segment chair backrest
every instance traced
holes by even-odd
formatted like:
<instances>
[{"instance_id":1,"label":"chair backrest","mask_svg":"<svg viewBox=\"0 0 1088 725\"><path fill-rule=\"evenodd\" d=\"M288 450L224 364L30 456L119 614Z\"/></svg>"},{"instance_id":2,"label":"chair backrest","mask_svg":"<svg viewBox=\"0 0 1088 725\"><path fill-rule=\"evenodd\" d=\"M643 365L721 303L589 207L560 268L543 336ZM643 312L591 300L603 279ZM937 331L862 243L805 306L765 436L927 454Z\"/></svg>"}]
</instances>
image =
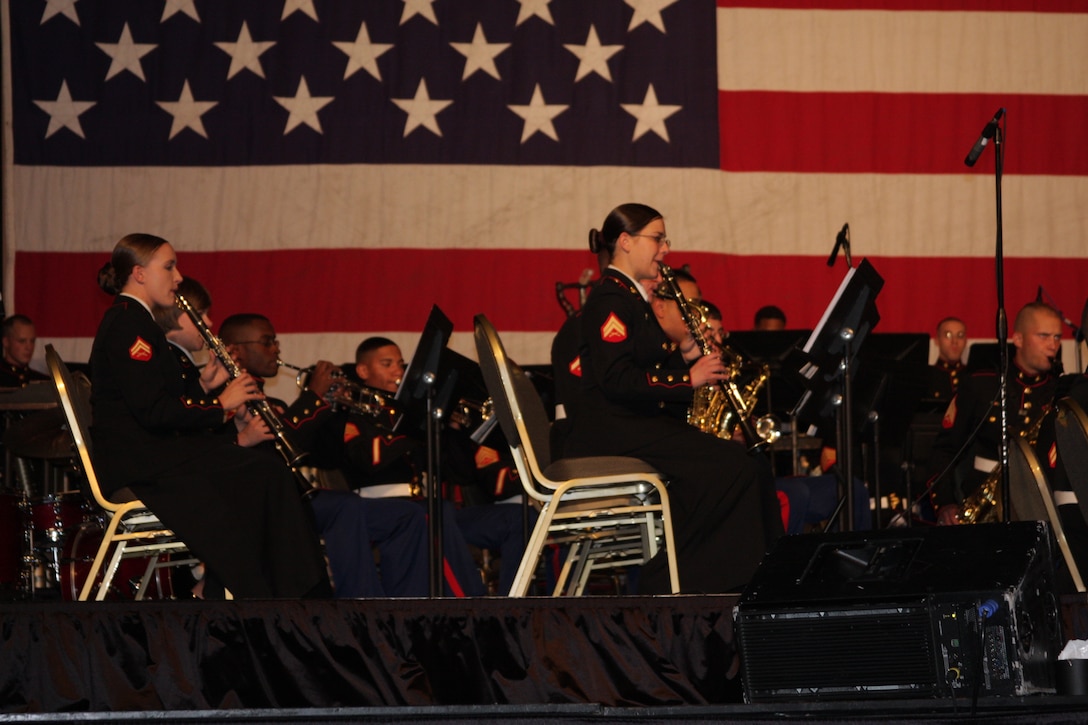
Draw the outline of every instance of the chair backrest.
<instances>
[{"instance_id":1,"label":"chair backrest","mask_svg":"<svg viewBox=\"0 0 1088 725\"><path fill-rule=\"evenodd\" d=\"M484 314L475 317L475 340L481 370L501 426L516 459L523 455L524 461L518 460L519 472L528 490L541 480L543 470L551 461L549 446L549 424L543 404L533 384L520 368L510 361L496 330Z\"/></svg>"},{"instance_id":2,"label":"chair backrest","mask_svg":"<svg viewBox=\"0 0 1088 725\"><path fill-rule=\"evenodd\" d=\"M1080 405L1073 398L1062 398L1057 405L1058 411L1056 421L1055 433L1061 461L1073 490L1077 495L1079 506L1084 517L1088 520L1088 416Z\"/></svg>"},{"instance_id":3,"label":"chair backrest","mask_svg":"<svg viewBox=\"0 0 1088 725\"><path fill-rule=\"evenodd\" d=\"M91 446L89 434L89 426L91 419L91 409L89 396L76 381L74 377L53 346L49 343L46 347L46 360L58 398L62 410L84 473L87 478L92 494L100 506L111 511L117 508L117 504L110 501L103 495L91 459Z\"/></svg>"}]
</instances>

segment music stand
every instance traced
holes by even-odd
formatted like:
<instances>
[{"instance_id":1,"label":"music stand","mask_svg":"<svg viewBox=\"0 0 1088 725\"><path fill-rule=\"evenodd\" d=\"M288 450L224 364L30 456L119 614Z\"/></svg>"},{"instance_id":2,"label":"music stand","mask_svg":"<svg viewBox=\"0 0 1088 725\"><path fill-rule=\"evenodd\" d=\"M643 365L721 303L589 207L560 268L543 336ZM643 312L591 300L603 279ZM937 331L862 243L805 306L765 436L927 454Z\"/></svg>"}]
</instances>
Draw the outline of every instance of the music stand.
<instances>
[{"instance_id":1,"label":"music stand","mask_svg":"<svg viewBox=\"0 0 1088 725\"><path fill-rule=\"evenodd\" d=\"M725 343L740 354L746 361L766 365L769 373L768 380L758 396L757 409L752 412L758 417L760 409L778 418L789 418L791 470L795 476L800 468L800 445L796 423L790 414L805 389L796 371L785 364L795 349L800 349L811 334L812 330L751 330L731 332ZM772 470L777 476L775 455L771 455Z\"/></svg>"},{"instance_id":2,"label":"music stand","mask_svg":"<svg viewBox=\"0 0 1088 725\"><path fill-rule=\"evenodd\" d=\"M419 423L422 416L426 435L427 483L426 490L429 525L430 579L430 592L432 597L443 596L443 536L440 457L442 427L437 419L443 415L443 409L437 402L439 398L440 362L453 329L453 323L435 304L431 311L414 353L395 396L398 406L406 412L399 422L398 429L408 421Z\"/></svg>"},{"instance_id":3,"label":"music stand","mask_svg":"<svg viewBox=\"0 0 1088 725\"><path fill-rule=\"evenodd\" d=\"M875 300L885 281L865 258L857 267L850 268L802 350L791 357L795 364L802 363L797 370L804 379L807 389L791 413L799 418L828 417L834 411L838 430L837 448L842 465L846 502L847 528L853 531L853 477L852 370L856 363L855 353L862 345L867 334L880 322ZM817 402L822 405L814 415Z\"/></svg>"}]
</instances>

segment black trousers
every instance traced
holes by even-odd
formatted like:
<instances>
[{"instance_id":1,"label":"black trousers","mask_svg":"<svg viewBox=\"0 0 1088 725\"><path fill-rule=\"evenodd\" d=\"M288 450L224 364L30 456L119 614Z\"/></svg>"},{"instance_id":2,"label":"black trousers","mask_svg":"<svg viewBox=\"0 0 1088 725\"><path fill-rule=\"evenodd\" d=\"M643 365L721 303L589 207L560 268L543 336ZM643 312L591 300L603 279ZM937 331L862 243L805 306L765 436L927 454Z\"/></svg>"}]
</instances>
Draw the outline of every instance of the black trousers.
<instances>
[{"instance_id":1,"label":"black trousers","mask_svg":"<svg viewBox=\"0 0 1088 725\"><path fill-rule=\"evenodd\" d=\"M309 507L302 501L295 479L283 461L266 451L246 449L208 439L200 455L149 482L130 485L134 493L204 562L210 575L238 598L292 598L331 594L326 568Z\"/></svg>"},{"instance_id":2,"label":"black trousers","mask_svg":"<svg viewBox=\"0 0 1088 725\"><path fill-rule=\"evenodd\" d=\"M624 419L611 426L599 420L595 426L578 426L568 442L569 455L624 455L640 458L667 476L681 593L715 593L738 592L748 583L769 547L784 532L770 464L763 458L749 455L742 445L706 434L676 419L663 416L655 418ZM670 592L667 562L661 554L644 566L639 581L640 594L661 594ZM637 423L641 429L636 435L621 435L623 429Z\"/></svg>"}]
</instances>

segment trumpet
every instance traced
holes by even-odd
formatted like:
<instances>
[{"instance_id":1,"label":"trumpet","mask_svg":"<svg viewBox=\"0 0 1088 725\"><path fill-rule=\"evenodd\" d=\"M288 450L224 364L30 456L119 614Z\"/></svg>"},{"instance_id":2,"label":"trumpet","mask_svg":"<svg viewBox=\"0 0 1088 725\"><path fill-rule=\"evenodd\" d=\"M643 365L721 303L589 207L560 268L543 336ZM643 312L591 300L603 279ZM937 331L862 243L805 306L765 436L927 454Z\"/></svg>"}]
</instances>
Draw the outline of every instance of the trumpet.
<instances>
[{"instance_id":1,"label":"trumpet","mask_svg":"<svg viewBox=\"0 0 1088 725\"><path fill-rule=\"evenodd\" d=\"M335 409L345 409L373 419L380 426L392 428L398 416L396 409L388 393L351 381L341 370L335 370L332 375L334 381L322 398ZM309 378L313 373L315 366L302 367L288 363L282 360L277 360L278 366L297 371L296 386L301 390L308 389Z\"/></svg>"}]
</instances>

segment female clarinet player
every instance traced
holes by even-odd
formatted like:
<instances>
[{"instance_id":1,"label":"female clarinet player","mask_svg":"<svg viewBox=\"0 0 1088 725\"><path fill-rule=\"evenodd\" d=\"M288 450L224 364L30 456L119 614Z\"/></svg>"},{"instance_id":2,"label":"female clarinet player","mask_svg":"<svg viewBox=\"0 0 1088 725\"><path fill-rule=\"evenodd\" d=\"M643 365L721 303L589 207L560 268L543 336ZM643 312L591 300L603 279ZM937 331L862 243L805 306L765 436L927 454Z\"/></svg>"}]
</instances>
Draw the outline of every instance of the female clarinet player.
<instances>
[{"instance_id":1,"label":"female clarinet player","mask_svg":"<svg viewBox=\"0 0 1088 725\"><path fill-rule=\"evenodd\" d=\"M591 229L589 241L594 254L606 249L611 261L581 312L581 396L564 455L626 455L645 460L667 476L672 513L681 593L715 593L740 591L753 574L768 547L783 531L769 464L748 454L741 444L713 436L685 423L684 414L698 386L722 381L726 370L717 352L704 357L692 337L679 347L668 339L651 310L646 287L659 277L659 264L670 249L662 214L643 204L624 204L611 211L600 230ZM667 564L662 553L645 565L639 580L640 593L659 594L670 591Z\"/></svg>"},{"instance_id":2,"label":"female clarinet player","mask_svg":"<svg viewBox=\"0 0 1088 725\"><path fill-rule=\"evenodd\" d=\"M181 279L173 246L161 238L145 234L129 234L116 243L111 259L99 272L99 287L117 296L99 326L91 352L94 455L104 494L110 498L127 487L182 539L208 569L205 597L215 596L225 587L236 598L328 596L331 591L318 540L292 474L273 454L240 447L221 437L182 435L219 426L248 401L260 397L255 381L247 375L238 376L218 397L188 395L180 366L151 310L175 304L175 291Z\"/></svg>"}]
</instances>

